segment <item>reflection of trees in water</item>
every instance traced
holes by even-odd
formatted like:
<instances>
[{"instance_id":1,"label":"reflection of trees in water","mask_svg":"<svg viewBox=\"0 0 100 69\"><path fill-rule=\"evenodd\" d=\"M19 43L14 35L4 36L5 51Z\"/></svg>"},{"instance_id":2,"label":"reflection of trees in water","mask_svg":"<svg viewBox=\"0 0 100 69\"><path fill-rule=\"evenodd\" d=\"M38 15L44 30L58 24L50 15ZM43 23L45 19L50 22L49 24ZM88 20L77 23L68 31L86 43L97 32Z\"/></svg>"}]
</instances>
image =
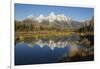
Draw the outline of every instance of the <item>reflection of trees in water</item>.
<instances>
[{"instance_id":1,"label":"reflection of trees in water","mask_svg":"<svg viewBox=\"0 0 100 69\"><path fill-rule=\"evenodd\" d=\"M94 38L93 40L94 36L89 35L91 36L87 35L85 36L80 37L80 41L79 39L78 44L73 43L75 44L74 45L72 44L68 46L70 47L68 52L66 53L61 57L60 57L58 61L61 62L65 62L66 61L70 62L73 61L71 62L76 61L87 61L91 60L89 61L94 60Z\"/></svg>"},{"instance_id":2,"label":"reflection of trees in water","mask_svg":"<svg viewBox=\"0 0 100 69\"><path fill-rule=\"evenodd\" d=\"M63 35L50 35L52 34L45 35L47 34L41 35L43 34L37 35L32 35L28 36L27 34L25 37L23 33L23 36L16 35L15 42L21 42L22 41L28 43L29 41L29 43L33 42L37 42L38 40L42 40L44 42L49 42L49 40L53 40L54 42L63 41L61 42L66 41L72 41L79 40L80 39L78 35L77 34ZM17 38L17 36L18 36L18 37Z\"/></svg>"},{"instance_id":3,"label":"reflection of trees in water","mask_svg":"<svg viewBox=\"0 0 100 69\"><path fill-rule=\"evenodd\" d=\"M43 37L39 37L39 39L34 39L30 37L25 39L24 38L24 42L30 44L27 46L32 47L34 47L36 45L40 46L42 49L44 46L48 46L51 50L54 50L56 48L64 48L64 47L68 48L68 52L67 50L66 53L63 55L61 56L59 60L66 61L70 60L70 61L74 59L75 58L78 60L80 60L79 57L84 59L88 59L86 58L91 57L90 60L92 58L93 60L94 52L94 36L92 35L88 35L80 36L76 34L70 34L72 35L64 36L57 36Z\"/></svg>"}]
</instances>

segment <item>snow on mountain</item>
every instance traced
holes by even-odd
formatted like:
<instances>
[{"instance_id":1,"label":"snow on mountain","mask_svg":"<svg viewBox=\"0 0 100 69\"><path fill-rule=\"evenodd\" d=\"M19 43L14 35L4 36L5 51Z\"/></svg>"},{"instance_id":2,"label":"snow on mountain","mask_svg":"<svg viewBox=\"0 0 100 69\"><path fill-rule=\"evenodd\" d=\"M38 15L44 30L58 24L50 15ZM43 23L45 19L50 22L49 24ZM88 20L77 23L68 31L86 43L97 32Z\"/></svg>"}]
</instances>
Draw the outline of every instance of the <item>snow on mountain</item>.
<instances>
[{"instance_id":1,"label":"snow on mountain","mask_svg":"<svg viewBox=\"0 0 100 69\"><path fill-rule=\"evenodd\" d=\"M32 19L33 21L34 16L33 15L29 15L29 17L28 15L26 19Z\"/></svg>"},{"instance_id":2,"label":"snow on mountain","mask_svg":"<svg viewBox=\"0 0 100 69\"><path fill-rule=\"evenodd\" d=\"M45 16L41 14L42 15L39 15L36 19L39 23L46 19L46 17Z\"/></svg>"},{"instance_id":3,"label":"snow on mountain","mask_svg":"<svg viewBox=\"0 0 100 69\"><path fill-rule=\"evenodd\" d=\"M71 20L71 18L66 16L63 14L57 14L57 15L53 12L52 11L49 15L48 17L47 15L47 20L48 18L49 22L52 22L56 20L57 21L62 21L66 22Z\"/></svg>"},{"instance_id":4,"label":"snow on mountain","mask_svg":"<svg viewBox=\"0 0 100 69\"><path fill-rule=\"evenodd\" d=\"M71 18L66 16L63 14L56 14L53 12L51 12L48 16L44 16L43 14L38 15L40 16L34 17L31 15L26 18L31 19L33 19L39 22L40 23L45 20L46 21L52 22L57 21L61 22L62 21L66 22L71 21Z\"/></svg>"},{"instance_id":5,"label":"snow on mountain","mask_svg":"<svg viewBox=\"0 0 100 69\"><path fill-rule=\"evenodd\" d=\"M70 17L64 15L64 14L55 14L54 12L51 12L49 15L45 16L43 14L41 14L40 15L36 17L36 16L35 17L31 15L27 17L27 19L31 19L33 22L34 23L34 20L36 23L41 23L41 25L45 25L51 27L52 25L53 27L57 27L62 29L64 29L64 28L67 29L67 28L72 29L73 28L73 29L77 29L83 26L86 26L84 25L84 22L86 22L86 21L82 21L83 22L75 21L71 19ZM88 22L88 21L87 22Z\"/></svg>"},{"instance_id":6,"label":"snow on mountain","mask_svg":"<svg viewBox=\"0 0 100 69\"><path fill-rule=\"evenodd\" d=\"M50 21L48 22L52 22L55 21L57 17L54 12L51 12L47 17L47 19Z\"/></svg>"}]
</instances>

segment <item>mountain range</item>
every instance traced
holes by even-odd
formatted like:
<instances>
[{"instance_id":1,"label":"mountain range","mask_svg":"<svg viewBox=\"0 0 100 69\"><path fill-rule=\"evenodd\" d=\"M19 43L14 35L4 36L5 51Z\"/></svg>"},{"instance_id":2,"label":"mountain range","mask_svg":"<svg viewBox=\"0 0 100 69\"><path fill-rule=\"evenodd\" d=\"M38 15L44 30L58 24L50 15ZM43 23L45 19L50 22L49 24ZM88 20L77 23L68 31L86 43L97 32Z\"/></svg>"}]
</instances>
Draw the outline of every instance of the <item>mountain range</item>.
<instances>
[{"instance_id":1,"label":"mountain range","mask_svg":"<svg viewBox=\"0 0 100 69\"><path fill-rule=\"evenodd\" d=\"M76 21L71 18L72 17L66 16L63 14L56 14L53 12L52 12L47 16L45 16L41 14L39 16L35 17L31 15L25 18L25 19L19 22L24 23L28 24L26 23L30 24L34 24L34 26L38 26L36 25L41 26L49 27L50 28L51 27L61 29L79 29L85 26L89 26L89 25L93 26L94 24L93 25L94 22L91 23L92 20L93 22L93 18L91 16L91 19L82 21ZM18 20L17 21L18 23Z\"/></svg>"}]
</instances>

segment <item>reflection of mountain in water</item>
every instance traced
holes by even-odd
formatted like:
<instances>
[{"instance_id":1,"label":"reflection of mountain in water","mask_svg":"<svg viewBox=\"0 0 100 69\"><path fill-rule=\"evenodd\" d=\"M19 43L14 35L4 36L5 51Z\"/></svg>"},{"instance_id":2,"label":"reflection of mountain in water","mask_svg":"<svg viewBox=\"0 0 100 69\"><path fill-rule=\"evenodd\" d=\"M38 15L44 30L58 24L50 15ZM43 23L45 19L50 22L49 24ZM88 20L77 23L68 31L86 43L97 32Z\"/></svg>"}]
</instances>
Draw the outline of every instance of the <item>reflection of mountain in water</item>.
<instances>
[{"instance_id":1,"label":"reflection of mountain in water","mask_svg":"<svg viewBox=\"0 0 100 69\"><path fill-rule=\"evenodd\" d=\"M80 39L78 35L72 34L74 35L67 36L57 37L46 39L48 38L43 38L35 40L32 42L28 43L29 45L28 46L32 47L36 45L40 46L42 49L44 46L48 46L49 48L53 50L55 48L63 48L69 45L74 45L80 42L77 41ZM55 39L54 40L54 38L55 38Z\"/></svg>"},{"instance_id":2,"label":"reflection of mountain in water","mask_svg":"<svg viewBox=\"0 0 100 69\"><path fill-rule=\"evenodd\" d=\"M45 46L47 46L51 49L53 50L55 47L59 48L63 48L67 46L68 42L67 41L61 42L62 41L55 42L52 40L51 40L48 42L44 42L41 40L40 40L35 43L41 47L41 48Z\"/></svg>"},{"instance_id":3,"label":"reflection of mountain in water","mask_svg":"<svg viewBox=\"0 0 100 69\"><path fill-rule=\"evenodd\" d=\"M92 43L91 45L91 38L85 37L87 36L82 37L82 38L74 34L69 36L67 37L69 38L63 39L59 39L59 38L56 40L51 38L47 39L42 39L44 38L33 40L35 41L27 42L19 44L21 42L16 43L16 49L15 47L16 51L15 49L16 52L15 52L17 56L16 55L15 61L18 61L14 64L19 65L25 64L23 65L27 64L34 64L47 63L62 62L78 61L80 61L93 60L94 58L93 59L94 55L94 47ZM91 37L93 37L92 35ZM18 56L19 55L21 56Z\"/></svg>"},{"instance_id":4,"label":"reflection of mountain in water","mask_svg":"<svg viewBox=\"0 0 100 69\"><path fill-rule=\"evenodd\" d=\"M79 45L79 42L77 41L71 41L73 42L65 41L61 42L61 41L56 42L52 40L47 41L49 42L45 41L45 42L41 40L38 40L34 45L30 43L30 44L27 45L30 47L34 47L36 45L41 47L42 48L46 46L47 46L52 50L54 50L56 48L60 48L69 47L73 50L79 47L85 49L84 45L83 47Z\"/></svg>"},{"instance_id":5,"label":"reflection of mountain in water","mask_svg":"<svg viewBox=\"0 0 100 69\"><path fill-rule=\"evenodd\" d=\"M33 47L33 46L37 45L41 47L42 48L46 46L47 46L52 50L54 50L56 48L65 48L65 47L69 49L68 51L69 51L67 54L66 52L67 56L69 52L69 56L72 56L77 54L84 55L85 53L85 55L89 53L93 53L94 47L91 45L90 44L91 42L87 39L82 39L81 41L79 37L75 35L71 35L68 39L61 41L60 39L59 41L51 40L46 41L42 40L41 39L36 41L34 45L33 44L29 44L29 46Z\"/></svg>"}]
</instances>

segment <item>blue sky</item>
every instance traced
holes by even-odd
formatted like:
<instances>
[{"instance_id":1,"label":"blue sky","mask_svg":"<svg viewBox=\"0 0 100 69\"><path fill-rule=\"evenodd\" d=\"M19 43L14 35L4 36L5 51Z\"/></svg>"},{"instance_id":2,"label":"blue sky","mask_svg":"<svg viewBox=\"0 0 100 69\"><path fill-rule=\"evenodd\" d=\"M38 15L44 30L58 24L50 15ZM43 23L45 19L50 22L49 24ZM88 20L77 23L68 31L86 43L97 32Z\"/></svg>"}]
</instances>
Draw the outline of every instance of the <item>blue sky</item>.
<instances>
[{"instance_id":1,"label":"blue sky","mask_svg":"<svg viewBox=\"0 0 100 69\"><path fill-rule=\"evenodd\" d=\"M30 15L36 16L40 16L38 15L42 14L46 16L50 14L52 12L54 12L56 14L63 14L70 17L74 20L78 20L78 21L82 20L86 20L92 18L90 17L94 16L94 9L92 8L86 8L80 7L82 8L78 7L69 7L65 6L67 7L61 6L55 6L41 5L37 5L23 4L15 4L15 19L20 19L20 20L25 18L26 17Z\"/></svg>"}]
</instances>

